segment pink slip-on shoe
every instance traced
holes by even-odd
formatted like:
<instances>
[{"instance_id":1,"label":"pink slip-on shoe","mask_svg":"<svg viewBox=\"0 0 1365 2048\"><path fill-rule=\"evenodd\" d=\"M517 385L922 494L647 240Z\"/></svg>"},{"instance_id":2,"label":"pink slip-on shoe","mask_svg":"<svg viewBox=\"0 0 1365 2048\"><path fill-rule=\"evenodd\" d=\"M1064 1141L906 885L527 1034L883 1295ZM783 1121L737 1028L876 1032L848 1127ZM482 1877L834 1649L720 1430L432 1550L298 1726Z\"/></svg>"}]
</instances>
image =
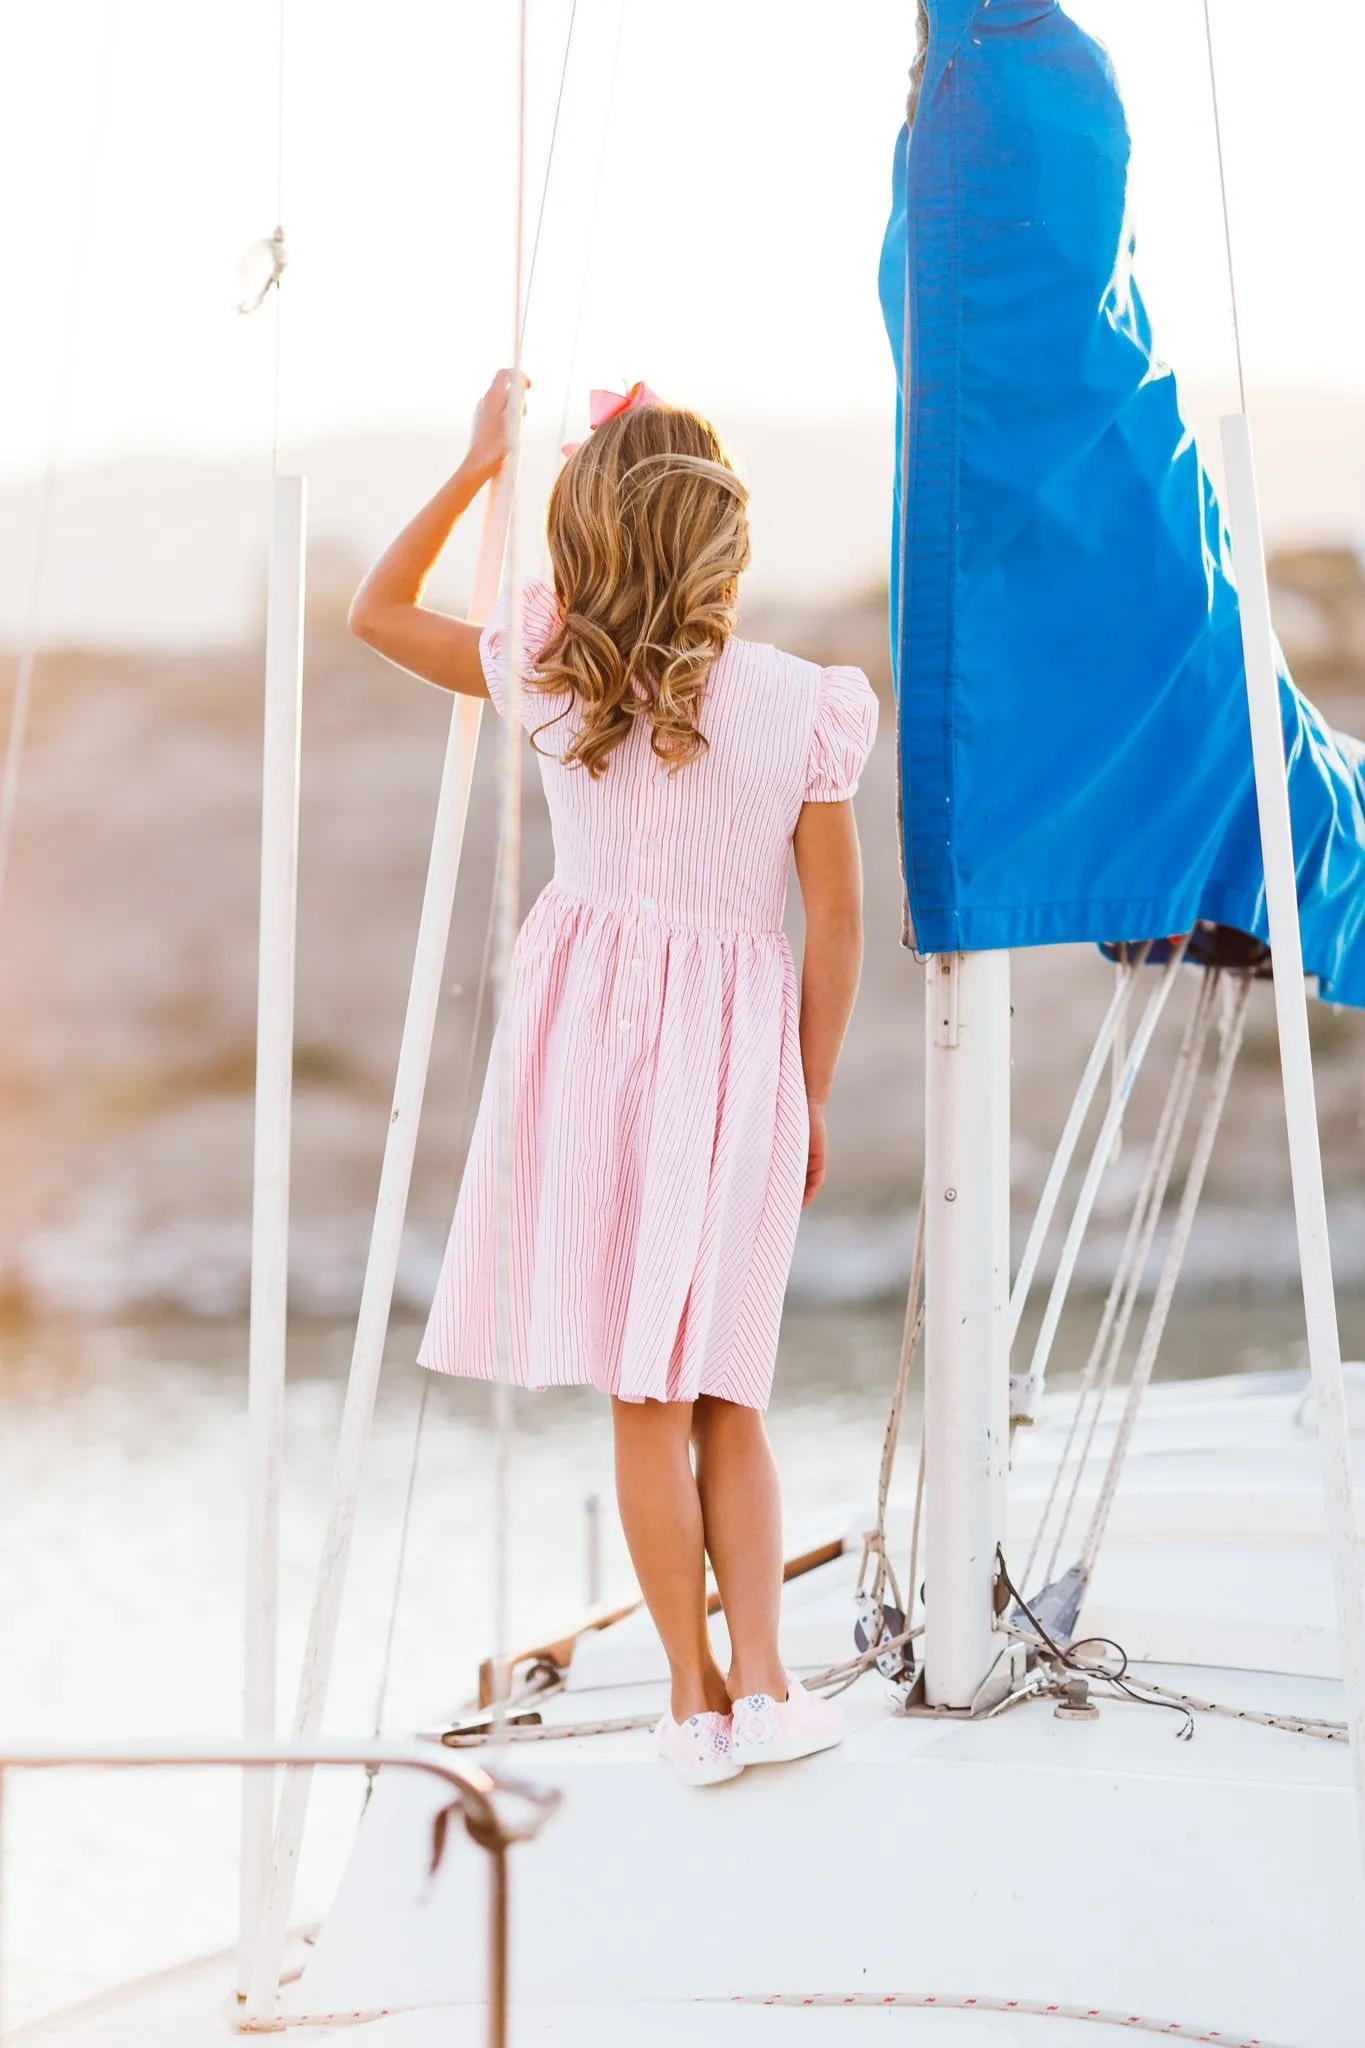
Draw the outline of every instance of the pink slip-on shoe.
<instances>
[{"instance_id":1,"label":"pink slip-on shoe","mask_svg":"<svg viewBox=\"0 0 1365 2048\"><path fill-rule=\"evenodd\" d=\"M709 1710L689 1717L680 1725L666 1712L655 1728L655 1744L658 1755L670 1763L686 1784L704 1786L725 1781L739 1774L741 1766L734 1758L731 1716Z\"/></svg>"},{"instance_id":2,"label":"pink slip-on shoe","mask_svg":"<svg viewBox=\"0 0 1365 2048\"><path fill-rule=\"evenodd\" d=\"M798 1682L789 1681L787 1700L779 1702L766 1692L741 1697L734 1702L732 1750L738 1767L795 1760L834 1746L844 1738L844 1715L839 1705L811 1692Z\"/></svg>"}]
</instances>

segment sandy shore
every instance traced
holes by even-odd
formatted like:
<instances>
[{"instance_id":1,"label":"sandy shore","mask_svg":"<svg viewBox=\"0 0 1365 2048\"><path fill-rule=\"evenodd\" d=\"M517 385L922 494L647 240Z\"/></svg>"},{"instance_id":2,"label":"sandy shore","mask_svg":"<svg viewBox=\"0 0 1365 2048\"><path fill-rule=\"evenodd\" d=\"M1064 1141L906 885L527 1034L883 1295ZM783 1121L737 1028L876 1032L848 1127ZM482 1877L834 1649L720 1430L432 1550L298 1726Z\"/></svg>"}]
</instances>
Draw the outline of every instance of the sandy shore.
<instances>
[{"instance_id":1,"label":"sandy shore","mask_svg":"<svg viewBox=\"0 0 1365 2048\"><path fill-rule=\"evenodd\" d=\"M210 1315L237 1313L246 1300L251 1151L260 680L258 651L220 654L54 655L41 664L0 952L0 1290L13 1305L99 1314L169 1308ZM299 1308L343 1314L356 1299L383 1140L448 712L439 694L385 667L323 614L310 630L304 731L293 1270ZM832 1111L833 1157L828 1191L805 1226L794 1284L825 1299L877 1295L897 1286L905 1268L921 1150L922 970L901 946L892 724L888 716L858 801L867 875L868 965ZM488 720L475 789L399 1294L420 1308L431 1285L455 1187L491 878L493 726ZM1213 1168L1190 1276L1210 1283L1283 1282L1294 1270L1270 990L1256 989L1246 1052ZM1038 1188L1114 972L1088 947L1015 954L1015 1178L1021 1222ZM1365 1017L1314 1007L1320 1110L1344 1280L1365 1281ZM1300 578L1280 596L1300 635L1312 687L1334 722L1365 730L1354 611ZM830 609L752 616L748 630L824 660L861 661L887 694L883 599L875 595ZM1160 1096L1155 1072L1137 1091L1124 1153L1111 1173L1088 1272L1104 1270ZM548 824L534 773L528 780L525 901L549 873ZM1171 1008L1189 1003L1193 974Z\"/></svg>"}]
</instances>

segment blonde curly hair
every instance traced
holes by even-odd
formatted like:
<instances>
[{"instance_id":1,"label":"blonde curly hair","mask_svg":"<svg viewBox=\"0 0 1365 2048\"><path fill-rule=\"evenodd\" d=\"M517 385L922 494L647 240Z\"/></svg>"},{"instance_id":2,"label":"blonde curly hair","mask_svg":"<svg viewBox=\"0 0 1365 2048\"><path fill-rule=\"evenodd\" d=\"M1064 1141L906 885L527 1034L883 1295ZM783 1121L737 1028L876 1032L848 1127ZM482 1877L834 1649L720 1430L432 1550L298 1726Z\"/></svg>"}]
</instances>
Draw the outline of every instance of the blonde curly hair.
<instances>
[{"instance_id":1,"label":"blonde curly hair","mask_svg":"<svg viewBox=\"0 0 1365 2048\"><path fill-rule=\"evenodd\" d=\"M692 411L654 403L622 412L603 424L570 456L554 486L548 510L548 543L561 622L538 654L528 683L540 693L570 692L583 717L563 759L580 764L596 779L640 718L649 721L653 754L674 768L696 760L707 748L698 720L707 674L734 629L738 577L750 560L746 487L733 468L714 426Z\"/></svg>"}]
</instances>

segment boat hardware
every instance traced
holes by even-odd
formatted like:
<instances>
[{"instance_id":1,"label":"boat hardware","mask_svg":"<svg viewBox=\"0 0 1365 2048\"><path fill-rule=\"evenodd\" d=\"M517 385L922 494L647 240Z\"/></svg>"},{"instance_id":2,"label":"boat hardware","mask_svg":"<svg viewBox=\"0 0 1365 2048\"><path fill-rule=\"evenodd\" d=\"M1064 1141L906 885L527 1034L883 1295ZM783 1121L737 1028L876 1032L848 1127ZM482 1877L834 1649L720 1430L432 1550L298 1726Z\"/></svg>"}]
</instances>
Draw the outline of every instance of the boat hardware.
<instances>
[{"instance_id":1,"label":"boat hardware","mask_svg":"<svg viewBox=\"0 0 1365 2048\"><path fill-rule=\"evenodd\" d=\"M399 1742L320 1740L311 1741L97 1742L82 1744L68 1741L9 1743L0 1751L0 1796L10 1770L182 1768L258 1768L262 1776L279 1766L302 1768L353 1766L371 1772L384 1768L418 1771L439 1777L455 1795L433 1823L431 1870L437 1870L445 1848L450 1818L459 1814L471 1839L488 1854L490 1863L487 2048L506 2048L508 2016L507 1970L509 1909L507 1851L514 1843L532 1840L561 1801L560 1791L457 1761L438 1743L422 1739ZM297 2021L276 2017L273 2005L269 2015L256 2016L244 2009L235 2023L239 2031L281 2031Z\"/></svg>"},{"instance_id":2,"label":"boat hardware","mask_svg":"<svg viewBox=\"0 0 1365 2048\"><path fill-rule=\"evenodd\" d=\"M868 1592L860 1592L855 1597L856 1619L854 1637L859 1652L872 1652L876 1669L886 1678L900 1683L912 1680L916 1671L912 1645L905 1638L905 1616L899 1608L885 1603L876 1603Z\"/></svg>"},{"instance_id":3,"label":"boat hardware","mask_svg":"<svg viewBox=\"0 0 1365 2048\"><path fill-rule=\"evenodd\" d=\"M1099 1709L1092 1699L1088 1680L1080 1675L1067 1679L1062 1688L1062 1694L1054 1709L1054 1717L1065 1720L1096 1720L1099 1716Z\"/></svg>"}]
</instances>

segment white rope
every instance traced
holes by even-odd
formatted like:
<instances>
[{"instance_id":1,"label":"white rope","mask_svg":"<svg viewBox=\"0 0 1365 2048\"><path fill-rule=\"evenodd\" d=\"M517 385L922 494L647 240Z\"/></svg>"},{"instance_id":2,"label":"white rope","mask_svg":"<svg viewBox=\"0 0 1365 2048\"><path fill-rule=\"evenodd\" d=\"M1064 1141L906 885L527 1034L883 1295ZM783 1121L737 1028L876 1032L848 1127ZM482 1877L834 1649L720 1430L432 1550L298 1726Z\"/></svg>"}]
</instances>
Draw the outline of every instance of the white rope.
<instances>
[{"instance_id":1,"label":"white rope","mask_svg":"<svg viewBox=\"0 0 1365 2048\"><path fill-rule=\"evenodd\" d=\"M65 441L75 340L87 268L98 168L106 129L118 0L106 0L79 214L73 239L74 251L58 349L58 371L43 467L25 621L15 677L0 785L0 916L2 920L37 659L43 636L56 505L58 472Z\"/></svg>"},{"instance_id":2,"label":"white rope","mask_svg":"<svg viewBox=\"0 0 1365 2048\"><path fill-rule=\"evenodd\" d=\"M925 1238L925 1201L921 1190L897 1374L886 1425L880 1464L875 1527L865 1535L857 1589L860 1593L870 1557L877 1560L870 1596L874 1607L880 1607L889 1578L897 1607L904 1605L886 1547L886 1515L910 1371L923 1331L922 1285Z\"/></svg>"},{"instance_id":3,"label":"white rope","mask_svg":"<svg viewBox=\"0 0 1365 2048\"><path fill-rule=\"evenodd\" d=\"M1064 1243L1028 1373L1021 1376L1011 1375L1011 1419L1031 1422L1045 1386L1046 1370L1078 1257L1102 1179L1110 1161L1114 1135L1182 963L1188 941L1182 938L1162 969L1158 984L1150 995L1131 1048L1120 1083L1101 1126Z\"/></svg>"},{"instance_id":4,"label":"white rope","mask_svg":"<svg viewBox=\"0 0 1365 2048\"><path fill-rule=\"evenodd\" d=\"M1237 1720L1301 1736L1333 1742L1350 1741L1346 1722L1320 1717L1291 1715L1250 1708L1236 1707L1212 1701L1154 1683L1145 1676L1135 1676L1134 1682L1141 1692L1180 1705L1190 1712Z\"/></svg>"},{"instance_id":5,"label":"white rope","mask_svg":"<svg viewBox=\"0 0 1365 2048\"><path fill-rule=\"evenodd\" d=\"M1250 977L1242 978L1224 1034L1206 1108L1185 1182L1170 1243L1130 1382L1124 1410L1082 1550L1081 1563L1084 1576L1089 1577L1101 1544L1142 1401L1152 1373L1197 1210L1243 1036L1251 988Z\"/></svg>"},{"instance_id":6,"label":"white rope","mask_svg":"<svg viewBox=\"0 0 1365 2048\"><path fill-rule=\"evenodd\" d=\"M1087 1407L1091 1403L1088 1432L1075 1464L1073 1483L1057 1530L1044 1582L1052 1580L1105 1399L1113 1382L1148 1259L1187 1116L1212 1014L1214 974L1205 974L1185 1025L1167 1091L1096 1335L1084 1369L1068 1432L1021 1581L1028 1585Z\"/></svg>"},{"instance_id":7,"label":"white rope","mask_svg":"<svg viewBox=\"0 0 1365 2048\"><path fill-rule=\"evenodd\" d=\"M1120 1029L1150 947L1144 944L1133 958L1119 962L1115 989L1086 1064L1044 1184L1011 1293L1009 1307L1008 1346L1012 1349L1038 1264L1082 1130L1112 1048L1114 1059L1120 1061ZM1117 1097L1127 1050L1124 1044L1122 1059L1115 1069L1111 1100Z\"/></svg>"},{"instance_id":8,"label":"white rope","mask_svg":"<svg viewBox=\"0 0 1365 2048\"><path fill-rule=\"evenodd\" d=\"M1216 2048L1278 2048L1262 2036L1253 2037L1189 2023L1144 2017L1123 2008L1112 2010L1097 2007L984 1994L928 1993L860 1993L748 1994L705 2000L697 2003L795 2007L883 2008L896 2007L919 2009L972 2010L998 2014L1061 2018L1158 2035L1177 2042L1216 2044Z\"/></svg>"},{"instance_id":9,"label":"white rope","mask_svg":"<svg viewBox=\"0 0 1365 2048\"><path fill-rule=\"evenodd\" d=\"M926 1436L922 1429L919 1449L916 1490L913 1510L905 1614L907 1625L912 1623L919 1595L918 1580L918 1569L926 1475Z\"/></svg>"}]
</instances>

